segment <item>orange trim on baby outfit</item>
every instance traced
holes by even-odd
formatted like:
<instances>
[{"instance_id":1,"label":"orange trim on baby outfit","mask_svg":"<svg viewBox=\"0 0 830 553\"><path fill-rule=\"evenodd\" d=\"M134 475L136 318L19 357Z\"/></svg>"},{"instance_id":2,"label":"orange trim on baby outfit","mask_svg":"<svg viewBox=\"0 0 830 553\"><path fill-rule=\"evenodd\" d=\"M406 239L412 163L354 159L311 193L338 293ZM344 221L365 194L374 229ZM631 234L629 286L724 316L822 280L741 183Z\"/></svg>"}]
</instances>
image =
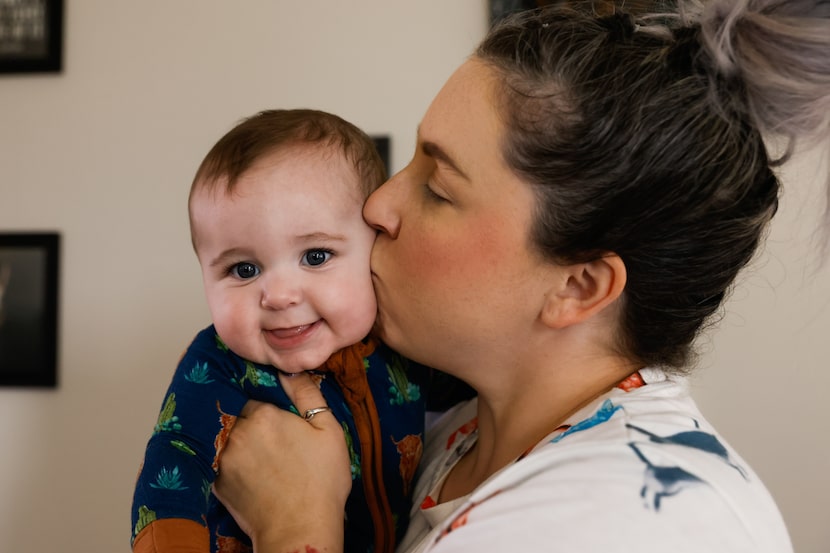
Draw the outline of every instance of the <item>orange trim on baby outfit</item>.
<instances>
[{"instance_id":1,"label":"orange trim on baby outfit","mask_svg":"<svg viewBox=\"0 0 830 553\"><path fill-rule=\"evenodd\" d=\"M346 403L353 415L361 450L361 465L365 495L375 530L374 545L374 553L393 553L395 548L395 523L384 485L382 458L382 442L378 412L373 397L369 388L364 361L377 347L378 341L370 336L364 341L334 353L320 370L332 373L343 392Z\"/></svg>"},{"instance_id":2,"label":"orange trim on baby outfit","mask_svg":"<svg viewBox=\"0 0 830 553\"><path fill-rule=\"evenodd\" d=\"M134 553L153 553L173 551L180 553L203 553L209 550L210 539L208 529L201 524L189 519L172 518L156 520L150 523L141 530L134 540L132 549Z\"/></svg>"}]
</instances>

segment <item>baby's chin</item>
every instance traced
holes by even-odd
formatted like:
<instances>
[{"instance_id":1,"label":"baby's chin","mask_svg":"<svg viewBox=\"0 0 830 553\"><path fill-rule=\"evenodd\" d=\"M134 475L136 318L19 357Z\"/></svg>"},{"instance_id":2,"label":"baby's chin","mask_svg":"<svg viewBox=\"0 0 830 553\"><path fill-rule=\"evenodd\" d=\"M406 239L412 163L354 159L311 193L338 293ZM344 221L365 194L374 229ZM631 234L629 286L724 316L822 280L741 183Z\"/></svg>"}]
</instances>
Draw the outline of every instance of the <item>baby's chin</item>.
<instances>
[{"instance_id":1,"label":"baby's chin","mask_svg":"<svg viewBox=\"0 0 830 553\"><path fill-rule=\"evenodd\" d=\"M328 353L324 353L316 352L312 354L302 354L275 359L267 360L264 364L271 365L284 374L296 374L307 371L319 369L328 359L330 355L342 348L339 348Z\"/></svg>"}]
</instances>

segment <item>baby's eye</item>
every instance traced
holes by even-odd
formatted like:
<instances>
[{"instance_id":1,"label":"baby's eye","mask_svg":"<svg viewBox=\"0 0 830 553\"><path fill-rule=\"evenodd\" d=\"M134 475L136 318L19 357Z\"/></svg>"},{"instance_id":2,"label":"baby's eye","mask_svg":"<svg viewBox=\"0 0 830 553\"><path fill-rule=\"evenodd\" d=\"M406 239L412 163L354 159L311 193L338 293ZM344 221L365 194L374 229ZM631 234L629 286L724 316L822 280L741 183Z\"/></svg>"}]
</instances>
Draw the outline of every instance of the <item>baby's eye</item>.
<instances>
[{"instance_id":1,"label":"baby's eye","mask_svg":"<svg viewBox=\"0 0 830 553\"><path fill-rule=\"evenodd\" d=\"M231 267L230 274L235 277L241 279L248 279L256 277L260 273L260 269L255 264L247 262L240 262Z\"/></svg>"},{"instance_id":2,"label":"baby's eye","mask_svg":"<svg viewBox=\"0 0 830 553\"><path fill-rule=\"evenodd\" d=\"M332 255L333 255L331 251L319 249L310 250L305 253L303 257L303 263L312 266L317 266L321 265L330 259Z\"/></svg>"}]
</instances>

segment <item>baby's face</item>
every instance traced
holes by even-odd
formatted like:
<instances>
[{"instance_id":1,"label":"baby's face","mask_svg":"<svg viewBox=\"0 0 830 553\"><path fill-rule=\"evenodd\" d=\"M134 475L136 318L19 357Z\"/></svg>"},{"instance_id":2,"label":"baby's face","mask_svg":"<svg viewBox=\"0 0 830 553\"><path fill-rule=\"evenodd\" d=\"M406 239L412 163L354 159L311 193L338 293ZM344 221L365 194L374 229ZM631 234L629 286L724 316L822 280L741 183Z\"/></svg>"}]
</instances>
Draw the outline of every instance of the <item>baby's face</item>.
<instances>
[{"instance_id":1,"label":"baby's face","mask_svg":"<svg viewBox=\"0 0 830 553\"><path fill-rule=\"evenodd\" d=\"M332 353L367 336L376 316L376 302L370 274L370 255L376 232L363 222L359 178L352 164L339 153L331 150L296 148L263 158L240 178L231 196L219 185L213 192L200 188L191 200L191 214L196 250L202 269L206 297L217 333L229 348L242 357L260 363L274 365L287 373L319 368Z\"/></svg>"}]
</instances>

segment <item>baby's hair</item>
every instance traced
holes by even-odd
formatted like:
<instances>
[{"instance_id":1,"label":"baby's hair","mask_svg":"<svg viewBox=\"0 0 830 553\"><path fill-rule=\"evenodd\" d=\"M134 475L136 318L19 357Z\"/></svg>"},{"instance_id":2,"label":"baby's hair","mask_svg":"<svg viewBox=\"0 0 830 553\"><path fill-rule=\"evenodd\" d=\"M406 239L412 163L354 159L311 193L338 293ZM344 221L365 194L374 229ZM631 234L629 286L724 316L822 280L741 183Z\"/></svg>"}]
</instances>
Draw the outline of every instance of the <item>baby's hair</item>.
<instances>
[{"instance_id":1,"label":"baby's hair","mask_svg":"<svg viewBox=\"0 0 830 553\"><path fill-rule=\"evenodd\" d=\"M796 140L827 139L830 107L830 0L709 0L705 4L637 1L635 13L625 11L624 3L565 1L508 17L492 29L475 54L500 77L496 93L506 130L502 147L507 164L533 186L538 198L531 239L542 254L556 263L580 263L614 252L625 262L627 278L616 348L640 364L686 370L693 358L692 343L702 327L719 308L739 271L751 260L778 205L779 181L772 168L789 158ZM783 153L767 146L764 138L783 138Z\"/></svg>"},{"instance_id":2,"label":"baby's hair","mask_svg":"<svg viewBox=\"0 0 830 553\"><path fill-rule=\"evenodd\" d=\"M244 119L222 137L210 150L200 165L193 180L190 195L192 199L195 190L223 185L226 193L231 193L240 177L261 159L278 151L300 146L320 146L338 151L354 164L361 186L360 192L364 199L385 181L386 169L372 139L356 126L333 114L313 109L288 109L284 110L266 110Z\"/></svg>"}]
</instances>

